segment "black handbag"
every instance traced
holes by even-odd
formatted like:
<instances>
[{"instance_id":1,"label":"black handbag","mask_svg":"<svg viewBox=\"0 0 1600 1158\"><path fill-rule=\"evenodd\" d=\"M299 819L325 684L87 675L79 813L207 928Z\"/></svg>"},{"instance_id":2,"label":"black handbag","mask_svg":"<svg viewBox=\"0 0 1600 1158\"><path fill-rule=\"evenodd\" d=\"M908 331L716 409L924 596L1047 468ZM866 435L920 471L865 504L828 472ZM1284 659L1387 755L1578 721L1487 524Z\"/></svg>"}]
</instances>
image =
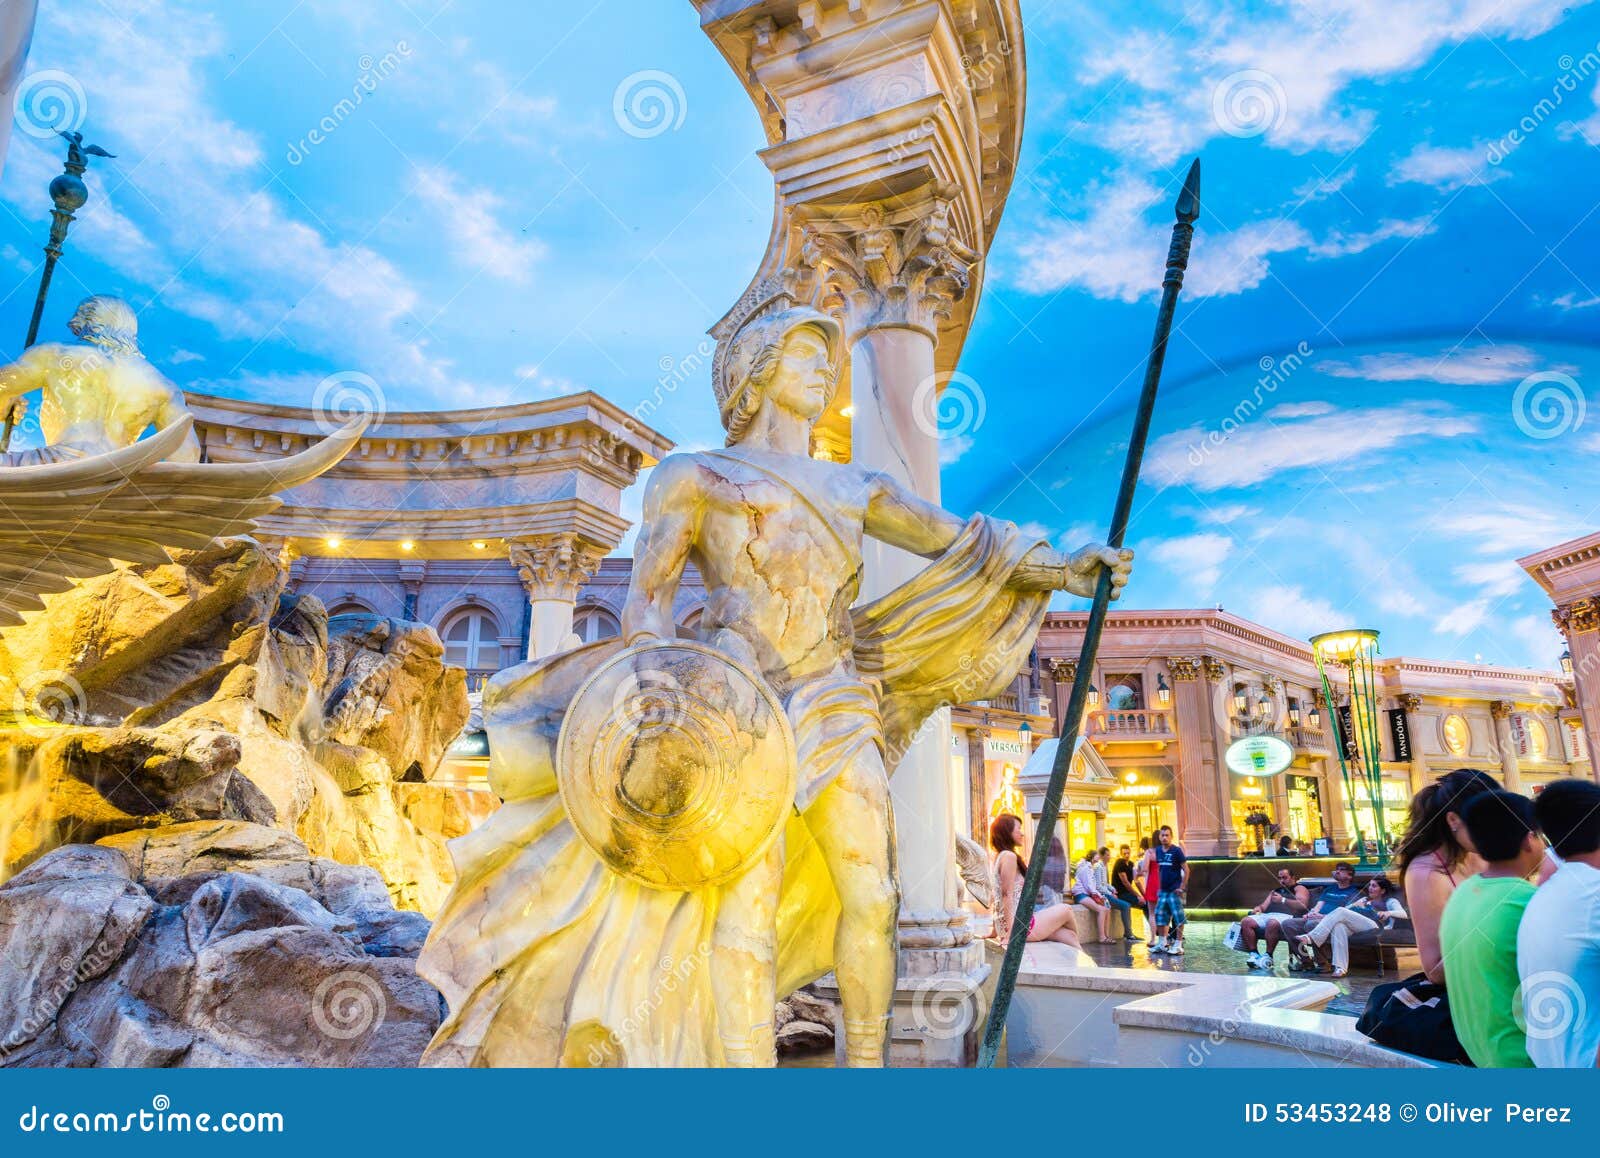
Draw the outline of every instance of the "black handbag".
<instances>
[{"instance_id":1,"label":"black handbag","mask_svg":"<svg viewBox=\"0 0 1600 1158\"><path fill-rule=\"evenodd\" d=\"M1380 1045L1426 1059L1472 1066L1454 1031L1445 987L1429 981L1424 973L1419 973L1405 979L1375 987L1357 1024L1357 1030Z\"/></svg>"}]
</instances>

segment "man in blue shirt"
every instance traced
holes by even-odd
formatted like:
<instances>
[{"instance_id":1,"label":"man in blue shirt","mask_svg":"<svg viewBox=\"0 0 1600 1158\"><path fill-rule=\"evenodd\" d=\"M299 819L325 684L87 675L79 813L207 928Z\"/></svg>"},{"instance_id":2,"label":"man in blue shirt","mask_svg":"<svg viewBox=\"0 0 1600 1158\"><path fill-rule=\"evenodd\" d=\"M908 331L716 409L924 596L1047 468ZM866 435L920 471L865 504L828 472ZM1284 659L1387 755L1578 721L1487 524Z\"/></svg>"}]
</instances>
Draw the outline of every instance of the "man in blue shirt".
<instances>
[{"instance_id":1,"label":"man in blue shirt","mask_svg":"<svg viewBox=\"0 0 1600 1158\"><path fill-rule=\"evenodd\" d=\"M1155 851L1155 861L1159 871L1159 887L1154 917L1156 938L1150 950L1151 954L1183 955L1182 937L1185 920L1183 896L1189 874L1186 857L1181 847L1173 843L1173 833L1171 827L1163 826L1158 833L1158 845ZM1173 930L1170 941L1166 933L1169 927Z\"/></svg>"},{"instance_id":2,"label":"man in blue shirt","mask_svg":"<svg viewBox=\"0 0 1600 1158\"><path fill-rule=\"evenodd\" d=\"M1355 885L1355 870L1349 863L1339 862L1332 870L1333 884L1323 889L1316 903L1304 918L1274 922L1266 931L1266 956L1269 969L1276 945L1281 941L1289 943L1290 968L1316 972L1318 968L1314 957L1308 956L1303 949L1296 951L1297 938L1315 928L1326 915L1353 902L1361 895L1361 889Z\"/></svg>"}]
</instances>

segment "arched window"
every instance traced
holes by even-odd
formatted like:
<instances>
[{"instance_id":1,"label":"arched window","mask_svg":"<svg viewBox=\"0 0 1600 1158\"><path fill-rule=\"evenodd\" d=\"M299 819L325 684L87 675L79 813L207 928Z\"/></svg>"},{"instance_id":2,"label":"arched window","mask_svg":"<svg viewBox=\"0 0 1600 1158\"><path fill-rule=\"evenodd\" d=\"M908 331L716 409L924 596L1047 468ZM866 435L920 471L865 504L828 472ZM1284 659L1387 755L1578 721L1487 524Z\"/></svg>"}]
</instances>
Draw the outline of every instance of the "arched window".
<instances>
[{"instance_id":1,"label":"arched window","mask_svg":"<svg viewBox=\"0 0 1600 1158\"><path fill-rule=\"evenodd\" d=\"M498 626L492 614L481 608L468 607L453 614L441 628L440 634L445 646L444 663L472 670L498 670L500 666L500 651Z\"/></svg>"},{"instance_id":2,"label":"arched window","mask_svg":"<svg viewBox=\"0 0 1600 1158\"><path fill-rule=\"evenodd\" d=\"M620 623L616 616L603 607L593 606L580 609L575 615L573 629L583 643L588 644L616 637L620 634Z\"/></svg>"},{"instance_id":3,"label":"arched window","mask_svg":"<svg viewBox=\"0 0 1600 1158\"><path fill-rule=\"evenodd\" d=\"M346 600L328 609L328 618L346 615L361 615L372 614L371 610L362 603Z\"/></svg>"}]
</instances>

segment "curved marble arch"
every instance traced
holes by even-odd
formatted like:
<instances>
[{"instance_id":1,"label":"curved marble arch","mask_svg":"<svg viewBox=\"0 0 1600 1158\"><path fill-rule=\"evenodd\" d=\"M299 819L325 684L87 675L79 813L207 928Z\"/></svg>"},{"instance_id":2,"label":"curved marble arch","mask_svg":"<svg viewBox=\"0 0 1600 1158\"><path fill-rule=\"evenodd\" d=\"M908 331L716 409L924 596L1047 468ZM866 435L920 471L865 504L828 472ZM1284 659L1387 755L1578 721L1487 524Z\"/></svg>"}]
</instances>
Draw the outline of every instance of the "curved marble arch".
<instances>
[{"instance_id":1,"label":"curved marble arch","mask_svg":"<svg viewBox=\"0 0 1600 1158\"><path fill-rule=\"evenodd\" d=\"M984 264L1015 176L1024 118L1026 70L1019 0L692 0L707 34L740 78L758 113L769 146L760 153L775 177L775 212L767 249L745 295L710 331L723 342L751 311L781 294L839 315L852 339L880 325L907 325L932 331L934 372L944 381L954 372L981 293ZM819 426L819 445L833 457L851 457L851 382L848 373L832 409Z\"/></svg>"}]
</instances>

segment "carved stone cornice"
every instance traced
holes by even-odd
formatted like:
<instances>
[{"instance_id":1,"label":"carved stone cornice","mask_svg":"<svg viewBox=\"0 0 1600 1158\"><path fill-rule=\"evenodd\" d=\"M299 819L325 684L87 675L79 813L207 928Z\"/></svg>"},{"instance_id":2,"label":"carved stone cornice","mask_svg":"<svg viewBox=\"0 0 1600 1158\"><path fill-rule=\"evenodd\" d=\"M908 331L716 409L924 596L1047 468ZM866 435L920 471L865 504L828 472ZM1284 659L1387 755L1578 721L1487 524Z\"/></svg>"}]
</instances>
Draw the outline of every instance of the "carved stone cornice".
<instances>
[{"instance_id":1,"label":"carved stone cornice","mask_svg":"<svg viewBox=\"0 0 1600 1158\"><path fill-rule=\"evenodd\" d=\"M1208 681L1215 682L1223 680L1226 675L1226 667L1222 661L1209 655L1202 655L1200 660L1204 676Z\"/></svg>"},{"instance_id":2,"label":"carved stone cornice","mask_svg":"<svg viewBox=\"0 0 1600 1158\"><path fill-rule=\"evenodd\" d=\"M1196 657L1169 657L1166 661L1169 672L1174 682L1190 682L1198 679L1200 672L1200 660Z\"/></svg>"},{"instance_id":3,"label":"carved stone cornice","mask_svg":"<svg viewBox=\"0 0 1600 1158\"><path fill-rule=\"evenodd\" d=\"M1489 703L1491 715L1496 721L1508 720L1513 713L1515 707L1512 702L1504 700L1496 700Z\"/></svg>"},{"instance_id":4,"label":"carved stone cornice","mask_svg":"<svg viewBox=\"0 0 1600 1158\"><path fill-rule=\"evenodd\" d=\"M971 270L979 259L971 247L957 238L951 224L952 193L941 192L933 197L926 213L906 224L890 225L881 207L870 205L863 209L857 226L841 228L838 222L805 221L800 259L815 274L819 309L840 316L851 339L880 326L907 326L921 329L937 340L939 328L949 321L954 306L969 290Z\"/></svg>"},{"instance_id":5,"label":"carved stone cornice","mask_svg":"<svg viewBox=\"0 0 1600 1158\"><path fill-rule=\"evenodd\" d=\"M1593 597L1584 597L1556 607L1552 612L1552 620L1565 637L1575 633L1586 633L1600 630L1600 600Z\"/></svg>"},{"instance_id":6,"label":"carved stone cornice","mask_svg":"<svg viewBox=\"0 0 1600 1158\"><path fill-rule=\"evenodd\" d=\"M556 600L575 602L579 590L596 572L604 555L603 549L572 534L563 533L535 536L508 544L509 557L532 601Z\"/></svg>"},{"instance_id":7,"label":"carved stone cornice","mask_svg":"<svg viewBox=\"0 0 1600 1158\"><path fill-rule=\"evenodd\" d=\"M1395 698L1400 707L1409 713L1417 712L1422 704L1422 696L1412 693L1404 693Z\"/></svg>"},{"instance_id":8,"label":"carved stone cornice","mask_svg":"<svg viewBox=\"0 0 1600 1158\"><path fill-rule=\"evenodd\" d=\"M1049 670L1051 679L1056 683L1069 684L1075 680L1077 671L1077 661L1070 659L1054 659L1049 662Z\"/></svg>"}]
</instances>

